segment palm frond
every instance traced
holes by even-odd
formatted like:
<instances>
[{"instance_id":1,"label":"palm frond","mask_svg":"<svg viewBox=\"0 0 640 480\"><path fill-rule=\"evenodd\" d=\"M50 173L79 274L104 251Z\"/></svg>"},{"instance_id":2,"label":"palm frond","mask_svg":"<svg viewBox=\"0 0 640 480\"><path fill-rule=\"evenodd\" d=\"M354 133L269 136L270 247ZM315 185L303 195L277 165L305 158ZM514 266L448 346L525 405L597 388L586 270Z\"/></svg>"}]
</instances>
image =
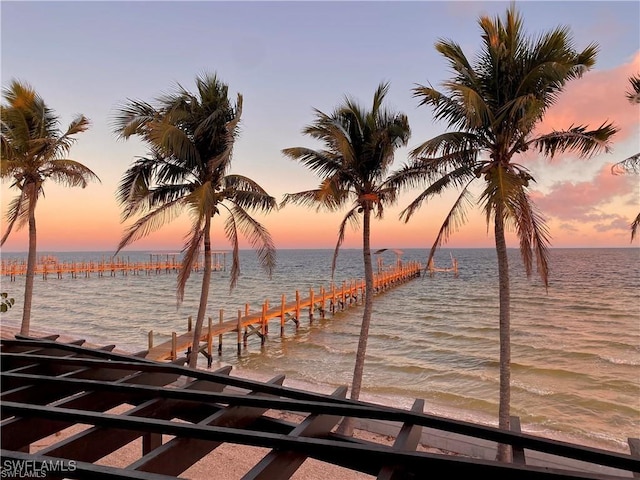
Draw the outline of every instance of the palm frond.
<instances>
[{"instance_id":1,"label":"palm frond","mask_svg":"<svg viewBox=\"0 0 640 480\"><path fill-rule=\"evenodd\" d=\"M89 181L96 181L100 183L99 177L90 169L84 165L76 161L69 159L58 159L50 161L43 171L43 176L52 178L56 182L66 186L73 187L78 186L82 188L86 187Z\"/></svg>"},{"instance_id":2,"label":"palm frond","mask_svg":"<svg viewBox=\"0 0 640 480\"><path fill-rule=\"evenodd\" d=\"M0 242L0 246L4 245L15 225L17 230L19 230L27 223L29 212L30 199L26 194L24 190L21 190L20 194L12 199L9 204L6 215L7 221L7 226Z\"/></svg>"},{"instance_id":3,"label":"palm frond","mask_svg":"<svg viewBox=\"0 0 640 480\"><path fill-rule=\"evenodd\" d=\"M316 151L311 149L299 147L287 148L282 150L283 154L295 160L299 161L305 166L315 173L321 178L325 178L334 175L343 168L343 164L341 158L330 152L324 151Z\"/></svg>"},{"instance_id":4,"label":"palm frond","mask_svg":"<svg viewBox=\"0 0 640 480\"><path fill-rule=\"evenodd\" d=\"M236 218L230 208L225 205L222 206L229 211L229 215L225 219L224 229L226 238L228 239L232 246L232 262L230 274L230 290L233 290L237 284L240 273L239 246L239 241L238 228Z\"/></svg>"},{"instance_id":5,"label":"palm frond","mask_svg":"<svg viewBox=\"0 0 640 480\"><path fill-rule=\"evenodd\" d=\"M631 228L631 241L633 241L636 235L638 227L640 224L640 214L638 214L633 222L632 221Z\"/></svg>"},{"instance_id":6,"label":"palm frond","mask_svg":"<svg viewBox=\"0 0 640 480\"><path fill-rule=\"evenodd\" d=\"M604 151L605 153L610 151L610 138L620 130L611 123L603 123L600 127L594 130L587 130L587 126L573 126L565 131L555 131L551 133L539 136L528 142L549 158L553 158L556 154L568 151L575 151L582 157L590 157Z\"/></svg>"},{"instance_id":7,"label":"palm frond","mask_svg":"<svg viewBox=\"0 0 640 480\"><path fill-rule=\"evenodd\" d=\"M199 153L189 134L183 130L179 124L177 125L166 118L161 121L153 121L146 124L147 130L143 136L147 142L165 156L181 159L190 164L201 162Z\"/></svg>"},{"instance_id":8,"label":"palm frond","mask_svg":"<svg viewBox=\"0 0 640 480\"><path fill-rule=\"evenodd\" d=\"M512 169L507 168L503 165L490 164L490 167L483 172L485 181L484 189L480 196L479 200L485 212L487 225L489 225L493 216L498 211L503 212L503 220L506 227L514 226L514 222L517 215L518 208L514 201L525 187L528 180Z\"/></svg>"},{"instance_id":9,"label":"palm frond","mask_svg":"<svg viewBox=\"0 0 640 480\"><path fill-rule=\"evenodd\" d=\"M193 219L191 228L189 233L186 237L186 242L182 251L182 261L181 268L178 274L177 285L177 304L179 305L183 302L186 285L195 264L198 260L200 255L202 240L205 233L203 226L204 218L201 216Z\"/></svg>"},{"instance_id":10,"label":"palm frond","mask_svg":"<svg viewBox=\"0 0 640 480\"><path fill-rule=\"evenodd\" d=\"M223 180L224 189L223 197L232 199L239 207L247 209L268 212L278 208L276 199L268 194L258 183L247 177L239 175L227 175Z\"/></svg>"},{"instance_id":11,"label":"palm frond","mask_svg":"<svg viewBox=\"0 0 640 480\"><path fill-rule=\"evenodd\" d=\"M431 197L442 193L451 185L464 189L477 178L471 169L465 166L458 168L442 174L436 178L427 168L426 173L418 171L420 167L418 164L417 170L408 172L413 179L421 179L430 183L405 209L401 211L399 218L405 222L408 222L415 212L421 207L423 203Z\"/></svg>"},{"instance_id":12,"label":"palm frond","mask_svg":"<svg viewBox=\"0 0 640 480\"><path fill-rule=\"evenodd\" d=\"M346 227L350 223L354 229L359 229L359 217L358 212L359 205L349 210L343 218L340 224L338 232L338 237L334 251L334 254L332 260L332 264L331 273L333 278L337 264L337 260L340 248L344 240Z\"/></svg>"},{"instance_id":13,"label":"palm frond","mask_svg":"<svg viewBox=\"0 0 640 480\"><path fill-rule=\"evenodd\" d=\"M631 174L640 175L640 153L635 154L622 161L612 165L611 170L612 174L617 175L627 174Z\"/></svg>"},{"instance_id":14,"label":"palm frond","mask_svg":"<svg viewBox=\"0 0 640 480\"><path fill-rule=\"evenodd\" d=\"M121 219L125 220L137 213L141 207L142 201L149 193L153 179L154 171L157 159L143 157L136 160L132 166L125 171L118 185L116 192L116 199L124 208Z\"/></svg>"},{"instance_id":15,"label":"palm frond","mask_svg":"<svg viewBox=\"0 0 640 480\"><path fill-rule=\"evenodd\" d=\"M627 91L626 96L629 101L634 104L640 103L640 75L632 75L629 79L631 90Z\"/></svg>"},{"instance_id":16,"label":"palm frond","mask_svg":"<svg viewBox=\"0 0 640 480\"><path fill-rule=\"evenodd\" d=\"M325 179L317 189L294 193L284 195L280 205L281 208L290 203L308 207L315 207L317 212L324 209L330 212L339 210L345 203L349 197L349 192L342 189L334 182L329 179Z\"/></svg>"},{"instance_id":17,"label":"palm frond","mask_svg":"<svg viewBox=\"0 0 640 480\"><path fill-rule=\"evenodd\" d=\"M513 212L517 235L520 241L520 251L527 276L532 275L533 255L535 255L537 268L537 272L547 288L549 284L549 253L550 239L549 232L544 219L527 194L525 189L521 188L517 193L513 201L514 207Z\"/></svg>"},{"instance_id":18,"label":"palm frond","mask_svg":"<svg viewBox=\"0 0 640 480\"><path fill-rule=\"evenodd\" d=\"M90 122L84 115L80 115L74 119L68 127L66 132L61 136L57 140L50 148L58 154L66 154L71 150L71 146L78 140L72 136L90 129Z\"/></svg>"},{"instance_id":19,"label":"palm frond","mask_svg":"<svg viewBox=\"0 0 640 480\"><path fill-rule=\"evenodd\" d=\"M451 160L470 159L475 160L478 151L483 146L477 135L469 132L458 131L444 133L430 139L413 149L410 153L410 158L431 157L441 154L442 160L450 159Z\"/></svg>"},{"instance_id":20,"label":"palm frond","mask_svg":"<svg viewBox=\"0 0 640 480\"><path fill-rule=\"evenodd\" d=\"M471 183L470 181L461 191L442 224L431 248L427 262L427 265L430 265L437 250L443 243L446 243L453 232L458 230L466 221L466 209L472 206L473 202L468 188Z\"/></svg>"},{"instance_id":21,"label":"palm frond","mask_svg":"<svg viewBox=\"0 0 640 480\"><path fill-rule=\"evenodd\" d=\"M156 120L159 116L159 112L155 110L153 106L146 102L140 100L128 99L126 103L117 107L115 116L111 120L112 129L119 139L127 139L134 135L139 135L144 136L146 129L146 125Z\"/></svg>"},{"instance_id":22,"label":"palm frond","mask_svg":"<svg viewBox=\"0 0 640 480\"><path fill-rule=\"evenodd\" d=\"M250 215L247 211L235 204L230 208L231 214L234 218L234 223L256 251L258 256L259 262L271 279L276 262L276 256L275 245L267 229Z\"/></svg>"},{"instance_id":23,"label":"palm frond","mask_svg":"<svg viewBox=\"0 0 640 480\"><path fill-rule=\"evenodd\" d=\"M431 87L421 85L413 89L413 97L423 97L418 106L427 105L433 106L433 116L435 121L445 120L449 126L455 130L465 129L467 118L467 113L464 109L461 103Z\"/></svg>"},{"instance_id":24,"label":"palm frond","mask_svg":"<svg viewBox=\"0 0 640 480\"><path fill-rule=\"evenodd\" d=\"M185 206L182 198L163 205L139 219L126 229L125 233L118 245L114 256L123 248L139 239L144 237L157 230L177 217Z\"/></svg>"}]
</instances>

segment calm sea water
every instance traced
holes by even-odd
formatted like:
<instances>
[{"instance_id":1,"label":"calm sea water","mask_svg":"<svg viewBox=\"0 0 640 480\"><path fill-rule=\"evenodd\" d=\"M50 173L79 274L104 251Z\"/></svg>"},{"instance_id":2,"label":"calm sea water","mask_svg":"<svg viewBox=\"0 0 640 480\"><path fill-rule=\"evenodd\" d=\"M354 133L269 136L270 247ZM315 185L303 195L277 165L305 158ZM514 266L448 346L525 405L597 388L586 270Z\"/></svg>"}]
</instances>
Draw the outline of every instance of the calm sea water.
<instances>
[{"instance_id":1,"label":"calm sea water","mask_svg":"<svg viewBox=\"0 0 640 480\"><path fill-rule=\"evenodd\" d=\"M625 452L627 437L640 437L640 257L639 249L554 249L551 253L551 278L548 292L537 278L526 279L517 250L510 251L512 290L512 414L520 416L524 431ZM495 425L498 406L498 309L496 256L492 249L443 250L436 259L437 266L448 266L451 252L461 265L458 278L446 272L413 280L376 297L366 361L363 394L365 400L408 408L414 398L425 398L429 412ZM189 314L196 318L201 273L192 274L183 304L177 309L175 296L176 274L78 278L36 279L31 328L66 333L101 343L113 343L134 352L146 348L148 330L154 330L156 343L169 339L172 331L184 332ZM238 373L263 378L279 373L286 374L289 386L313 385L326 389L350 383L363 307L355 307L309 324L305 319L298 330L289 322L282 338L275 322L264 348L254 336L240 358L236 355L235 333L225 336L222 356L215 358L213 368L230 363ZM247 302L254 313L266 298L275 306L283 293L291 300L298 288L303 296L331 284L331 250L279 250L278 266L271 280L259 269L254 252L241 252L241 276L236 290L229 292L229 271L213 273L208 315L216 322L221 308L226 318L234 318ZM360 278L363 274L361 251L344 249L340 255L334 282ZM24 279L11 282L4 276L1 289L16 298L16 306L2 317L2 325L19 325ZM54 255L61 261L94 261L111 256L106 252L59 253L41 252ZM405 250L401 259L425 261L427 250ZM123 254L132 261L149 260L148 252ZM381 255L386 266L393 264L396 256L388 251ZM6 260L20 255L4 254Z\"/></svg>"}]
</instances>

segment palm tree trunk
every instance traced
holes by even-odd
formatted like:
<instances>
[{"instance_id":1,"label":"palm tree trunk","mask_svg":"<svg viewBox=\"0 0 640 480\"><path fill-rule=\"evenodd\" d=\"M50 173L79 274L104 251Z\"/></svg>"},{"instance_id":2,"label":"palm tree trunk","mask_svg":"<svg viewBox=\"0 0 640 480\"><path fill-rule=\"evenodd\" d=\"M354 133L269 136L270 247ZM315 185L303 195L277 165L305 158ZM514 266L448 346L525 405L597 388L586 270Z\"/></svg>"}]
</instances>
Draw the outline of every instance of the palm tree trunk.
<instances>
[{"instance_id":1,"label":"palm tree trunk","mask_svg":"<svg viewBox=\"0 0 640 480\"><path fill-rule=\"evenodd\" d=\"M204 228L204 266L200 302L193 334L192 351L189 360L189 368L196 368L199 354L199 343L206 311L209 293L212 266L211 257L211 246L210 235L211 217L207 215Z\"/></svg>"},{"instance_id":2,"label":"palm tree trunk","mask_svg":"<svg viewBox=\"0 0 640 480\"><path fill-rule=\"evenodd\" d=\"M356 357L350 398L358 401L361 389L369 330L372 312L374 287L370 243L370 217L371 211L369 206L365 205L363 213L363 255L365 275L364 310ZM348 417L342 422L339 432L344 435L351 436L354 428L352 418Z\"/></svg>"},{"instance_id":3,"label":"palm tree trunk","mask_svg":"<svg viewBox=\"0 0 640 480\"><path fill-rule=\"evenodd\" d=\"M35 210L37 199L38 188L35 183L31 183L28 188L31 190L27 193L29 200L29 215L28 219L29 231L29 242L24 296L23 315L20 333L23 335L29 335L34 282L37 259L37 244Z\"/></svg>"},{"instance_id":4,"label":"palm tree trunk","mask_svg":"<svg viewBox=\"0 0 640 480\"><path fill-rule=\"evenodd\" d=\"M510 365L511 361L510 340L510 286L508 260L504 226L503 207L497 206L495 216L495 240L498 264L499 284L499 305L500 371L499 414L499 427L506 430L510 430ZM511 462L511 450L509 445L498 444L497 461Z\"/></svg>"},{"instance_id":5,"label":"palm tree trunk","mask_svg":"<svg viewBox=\"0 0 640 480\"><path fill-rule=\"evenodd\" d=\"M372 312L373 300L373 269L371 257L370 240L370 208L365 205L363 216L363 256L365 276L365 285L364 308L363 317L356 356L351 394L350 398L353 400L358 400L361 388L364 368L365 357Z\"/></svg>"}]
</instances>

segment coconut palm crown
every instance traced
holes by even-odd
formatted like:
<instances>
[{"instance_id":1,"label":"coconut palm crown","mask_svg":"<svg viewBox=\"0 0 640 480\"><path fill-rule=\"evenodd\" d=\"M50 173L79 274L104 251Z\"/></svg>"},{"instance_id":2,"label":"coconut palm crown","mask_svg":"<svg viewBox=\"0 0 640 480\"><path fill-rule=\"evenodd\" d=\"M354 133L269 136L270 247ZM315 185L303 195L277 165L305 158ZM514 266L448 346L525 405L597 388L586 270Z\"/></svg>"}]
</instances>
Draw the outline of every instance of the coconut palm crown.
<instances>
[{"instance_id":1,"label":"coconut palm crown","mask_svg":"<svg viewBox=\"0 0 640 480\"><path fill-rule=\"evenodd\" d=\"M407 222L426 200L452 187L459 190L458 196L440 228L430 252L428 262L432 261L435 251L466 219L467 209L474 203L470 188L476 183L482 184L478 203L484 212L488 226L493 223L498 261L500 316L500 391L499 424L501 428L509 428L510 382L510 293L505 230L514 230L520 242L520 252L528 276L535 266L544 284L548 286L550 236L544 219L529 196L529 186L534 179L528 169L517 161L524 152L533 149L549 159L569 150L585 158L609 149L609 140L617 129L609 122L592 130L583 125L574 125L565 130L539 133L538 129L548 109L553 106L567 82L579 78L594 65L598 47L593 43L580 52L575 51L568 28L560 27L542 34L534 39L526 36L521 17L512 4L503 19L483 16L479 19L482 41L475 59L472 63L454 41L442 39L434 46L448 63L453 74L440 91L430 86L418 85L413 92L422 105L432 106L435 120L444 122L450 130L421 144L411 152L411 160L394 175L392 185L408 187L427 186L400 214ZM504 445L497 456L503 460L509 456Z\"/></svg>"},{"instance_id":2,"label":"coconut palm crown","mask_svg":"<svg viewBox=\"0 0 640 480\"><path fill-rule=\"evenodd\" d=\"M3 88L3 102L1 112L1 152L0 171L2 180L12 180L11 187L18 190L18 195L9 202L6 215L7 225L0 242L3 246L15 226L17 231L28 224L29 240L21 334L29 335L34 280L37 257L37 235L35 211L39 198L44 195L44 184L48 180L70 187L86 187L89 181L99 181L98 177L91 169L76 161L66 158L72 146L76 141L75 135L86 131L89 127L89 119L79 114L69 125L65 131L61 130L59 117L55 113L29 84L14 79L7 88Z\"/></svg>"},{"instance_id":3,"label":"coconut palm crown","mask_svg":"<svg viewBox=\"0 0 640 480\"><path fill-rule=\"evenodd\" d=\"M301 147L283 149L285 155L300 162L320 177L319 188L285 195L282 204L292 203L324 209L333 213L348 205L347 211L340 224L332 264L333 276L340 247L343 242L347 225L351 224L354 228L359 227L362 215L363 235L363 256L365 275L365 297L363 318L356 358L351 395L351 399L357 399L360 393L368 333L372 310L373 274L370 245L371 215L382 218L385 207L394 203L397 197L397 190L389 186L386 181L396 148L406 145L410 136L410 128L406 115L386 110L382 104L390 86L383 82L375 91L371 108L366 109L349 97L329 115L315 109L315 121L303 129L303 133L323 143L325 148L320 151Z\"/></svg>"},{"instance_id":4,"label":"coconut palm crown","mask_svg":"<svg viewBox=\"0 0 640 480\"><path fill-rule=\"evenodd\" d=\"M175 92L159 97L155 106L143 101L131 100L120 108L114 120L114 131L122 140L136 135L149 146L149 155L136 160L123 176L118 188L117 197L122 207L122 221L139 217L125 232L118 246L117 251L160 228L186 211L190 214L192 225L184 243L182 267L178 276L177 295L178 305L183 301L186 283L204 245L204 266L200 302L194 332L193 354L188 365L196 367L198 346L206 310L211 276L211 223L214 216L225 213L224 232L233 249L230 283L231 290L235 287L240 273L239 252L239 237L242 233L257 250L260 262L270 276L275 265L275 246L267 229L250 215L251 211L269 212L277 207L276 200L250 178L229 173L234 143L238 135L242 108L242 96L238 94L235 104L228 98L228 87L214 75L205 74L196 78L197 93L193 94L179 85Z\"/></svg>"}]
</instances>

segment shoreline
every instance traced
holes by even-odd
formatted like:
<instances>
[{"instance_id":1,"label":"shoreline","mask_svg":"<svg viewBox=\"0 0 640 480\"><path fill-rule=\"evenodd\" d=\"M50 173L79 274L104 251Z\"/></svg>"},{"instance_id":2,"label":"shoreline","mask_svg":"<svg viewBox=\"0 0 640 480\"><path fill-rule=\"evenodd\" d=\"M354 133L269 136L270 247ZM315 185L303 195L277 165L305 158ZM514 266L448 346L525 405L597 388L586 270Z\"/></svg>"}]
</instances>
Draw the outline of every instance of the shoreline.
<instances>
[{"instance_id":1,"label":"shoreline","mask_svg":"<svg viewBox=\"0 0 640 480\"><path fill-rule=\"evenodd\" d=\"M197 480L209 478L212 471L216 471L220 477L229 480L242 478L269 450L245 445L224 443L182 473L179 477ZM362 480L376 478L369 475L317 460L308 458L290 478L296 480L323 480L330 478L337 480ZM139 439L128 444L115 452L100 459L94 464L124 468L139 459L139 452L142 447L142 440ZM38 440L31 445L30 452L34 453L81 431L86 427L76 425L66 429L62 435L57 434ZM391 445L395 437L395 432L381 433L356 427L354 437L369 441L387 445ZM39 329L32 329L29 335L35 338L53 335L59 335L56 341L65 343L79 340L77 336L46 331ZM0 339L13 339L19 332L19 327L0 322ZM274 411L266 414L287 421L299 421L301 417L292 412ZM417 451L439 454L457 454L419 443ZM230 375L248 379L262 381L266 379L263 375L239 375L236 368ZM109 342L96 342L97 338L93 337L82 345L91 348L99 347ZM131 356L133 353L119 349L117 345L112 352ZM127 407L119 406L109 412L112 413L123 413ZM317 388L308 391L319 393L330 393L327 389ZM285 377L285 384L289 383L289 387L296 388Z\"/></svg>"},{"instance_id":2,"label":"shoreline","mask_svg":"<svg viewBox=\"0 0 640 480\"><path fill-rule=\"evenodd\" d=\"M189 478L195 480L210 478L211 471L215 471L227 480L240 479L268 453L269 449L238 444L224 443L180 474L180 478ZM441 455L450 455L494 461L497 446L494 442L423 426L421 437L415 451ZM526 461L528 466L537 467L567 469L577 471L616 475L627 475L626 471L526 449ZM290 478L297 480L323 480L327 478L338 480L364 480L376 477L310 458L307 458L297 471ZM379 420L363 419L355 424L354 437L383 445L392 445L400 430L399 425ZM94 464L124 468L137 461L143 440L139 438L116 451L94 462ZM81 431L86 427L82 425L75 425L59 433L36 441L31 445L30 453L34 453ZM301 419L297 413L277 410L265 414L286 421L297 421ZM19 329L0 322L0 338L14 338ZM267 379L261 374L246 375L231 371L231 376L261 381ZM29 336L38 337L59 334L32 329ZM57 341L68 342L79 340L74 336L60 333ZM319 393L331 393L326 389L314 384L313 388L302 388L307 391ZM92 348L114 343L86 341L84 346ZM301 382L289 381L285 378L283 385L298 389L302 387ZM119 414L128 410L124 404L106 412ZM117 348L117 344L113 352L128 355L132 354ZM561 441L581 445L568 439L554 438ZM548 436L538 435L542 439L555 439ZM163 442L169 440L171 436L163 436ZM360 398L367 403L371 398ZM602 449L611 453L617 453L609 449Z\"/></svg>"},{"instance_id":3,"label":"shoreline","mask_svg":"<svg viewBox=\"0 0 640 480\"><path fill-rule=\"evenodd\" d=\"M522 432L541 437L614 452L628 454L628 445L617 445L616 449L611 442L586 441L583 437L574 436L560 432L545 430L544 428L536 429L534 425L522 424ZM454 407L426 403L425 408L426 413L451 419L497 427L497 420L477 412L461 410ZM30 336L41 337L49 335L60 335L57 341L68 342L82 339L86 341L85 346L100 346L110 344L117 344L113 352L128 355L132 355L145 348L124 349L117 343L100 336L78 334L77 332L62 334L44 329L31 329ZM203 363L204 358L199 359L198 368L204 370L213 370L226 366L232 366L232 375L243 378L265 382L281 371L266 371L247 368L219 360L215 356L211 369L207 368ZM409 410L415 399L396 395L389 395L379 394L363 391L360 397L360 401ZM292 388L323 394L330 394L337 386L292 378L286 375L284 384ZM18 324L10 324L0 319L0 334L2 338L12 338L20 330ZM368 425L371 434L378 434L389 435L384 426ZM442 445L448 445L446 440ZM475 451L471 446L470 451Z\"/></svg>"}]
</instances>

